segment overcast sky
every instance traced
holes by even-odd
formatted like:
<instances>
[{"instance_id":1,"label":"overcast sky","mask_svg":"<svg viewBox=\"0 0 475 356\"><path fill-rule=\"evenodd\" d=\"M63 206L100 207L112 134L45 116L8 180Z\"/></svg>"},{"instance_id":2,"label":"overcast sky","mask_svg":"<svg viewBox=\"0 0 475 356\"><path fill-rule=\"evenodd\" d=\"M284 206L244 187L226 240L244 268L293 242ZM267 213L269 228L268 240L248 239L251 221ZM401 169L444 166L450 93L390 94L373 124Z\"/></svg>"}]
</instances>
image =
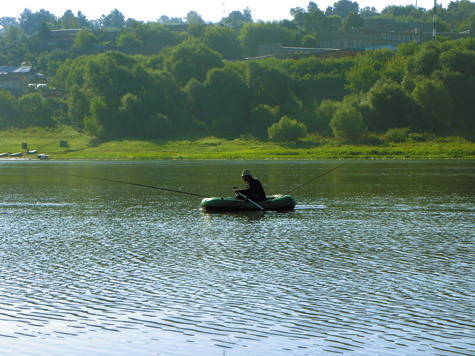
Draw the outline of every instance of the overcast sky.
<instances>
[{"instance_id":1,"label":"overcast sky","mask_svg":"<svg viewBox=\"0 0 475 356\"><path fill-rule=\"evenodd\" d=\"M103 15L107 15L116 8L127 18L132 18L139 21L155 21L163 15L171 17L185 17L189 11L196 11L207 22L218 22L222 17L226 17L231 12L237 10L242 12L248 6L254 21L260 20L267 21L291 19L289 12L291 8L300 7L306 9L309 0L217 0L173 0L169 1L159 0L129 0L125 1L117 0L90 0L74 1L42 0L3 0L0 9L0 17L11 17L18 18L26 7L34 12L44 9L60 18L66 10L71 10L76 16L79 10L90 20L97 20ZM358 0L361 9L367 6L373 6L379 11L389 5L416 5L416 1L398 0L389 1L385 0ZM332 6L336 0L318 0L314 1L323 12L328 6ZM428 9L433 7L434 0L417 0L417 6ZM450 0L439 0L436 2L446 8Z\"/></svg>"}]
</instances>

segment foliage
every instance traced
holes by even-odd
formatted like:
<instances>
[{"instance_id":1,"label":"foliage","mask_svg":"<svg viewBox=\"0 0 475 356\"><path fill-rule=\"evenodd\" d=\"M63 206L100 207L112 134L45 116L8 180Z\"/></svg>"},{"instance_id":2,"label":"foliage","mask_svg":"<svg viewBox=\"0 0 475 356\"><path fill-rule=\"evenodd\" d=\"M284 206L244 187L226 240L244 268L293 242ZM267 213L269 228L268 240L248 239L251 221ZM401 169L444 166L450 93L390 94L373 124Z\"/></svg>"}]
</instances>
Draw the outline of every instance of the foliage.
<instances>
[{"instance_id":1,"label":"foliage","mask_svg":"<svg viewBox=\"0 0 475 356\"><path fill-rule=\"evenodd\" d=\"M89 54L94 52L95 46L98 42L98 38L92 33L86 29L82 29L78 34L72 45L72 50L76 51L78 53Z\"/></svg>"},{"instance_id":2,"label":"foliage","mask_svg":"<svg viewBox=\"0 0 475 356\"><path fill-rule=\"evenodd\" d=\"M240 29L245 23L252 22L252 18L251 11L249 8L245 8L243 12L239 11L236 10L231 12L228 16L228 17L222 19L222 23L227 25L234 29Z\"/></svg>"},{"instance_id":3,"label":"foliage","mask_svg":"<svg viewBox=\"0 0 475 356\"><path fill-rule=\"evenodd\" d=\"M268 131L269 139L276 142L295 142L299 139L305 137L307 134L307 130L306 125L302 123L290 118L286 116L283 116L278 123L276 123L269 127Z\"/></svg>"},{"instance_id":4,"label":"foliage","mask_svg":"<svg viewBox=\"0 0 475 356\"><path fill-rule=\"evenodd\" d=\"M343 31L347 32L355 28L360 28L364 27L364 21L363 19L358 13L353 11L349 13L347 17L343 20L342 25Z\"/></svg>"},{"instance_id":5,"label":"foliage","mask_svg":"<svg viewBox=\"0 0 475 356\"><path fill-rule=\"evenodd\" d=\"M346 143L357 143L361 141L364 136L367 132L367 128L363 121L362 116L354 107L350 106L342 105L335 113L330 123L331 129L332 127L334 137L339 140Z\"/></svg>"},{"instance_id":6,"label":"foliage","mask_svg":"<svg viewBox=\"0 0 475 356\"><path fill-rule=\"evenodd\" d=\"M205 98L203 104L203 115L202 119L212 131L218 134L223 135L230 133L236 134L247 133L247 128L249 124L250 111L249 90L239 73L229 68L214 68L208 72L206 80L203 85Z\"/></svg>"},{"instance_id":7,"label":"foliage","mask_svg":"<svg viewBox=\"0 0 475 356\"><path fill-rule=\"evenodd\" d=\"M394 53L386 49L381 50L366 51L364 55L358 54L356 64L345 74L348 81L346 88L355 93L368 91L377 81L381 76L386 63L392 58L394 57Z\"/></svg>"},{"instance_id":8,"label":"foliage","mask_svg":"<svg viewBox=\"0 0 475 356\"><path fill-rule=\"evenodd\" d=\"M242 51L241 46L238 39L235 31L230 28L223 26L206 26L202 36L202 39L205 45L206 45L211 49L216 51L220 53L224 59L240 59L242 55Z\"/></svg>"},{"instance_id":9,"label":"foliage","mask_svg":"<svg viewBox=\"0 0 475 356\"><path fill-rule=\"evenodd\" d=\"M415 124L417 128L423 131L427 131L440 134L447 133L450 128L450 118L454 117L454 110L453 101L451 98L449 93L441 82L434 82L428 79L422 78L416 85L412 94L412 96L421 109L420 113L420 117L417 123Z\"/></svg>"},{"instance_id":10,"label":"foliage","mask_svg":"<svg viewBox=\"0 0 475 356\"><path fill-rule=\"evenodd\" d=\"M41 94L37 93L23 95L18 101L18 106L20 113L15 124L16 127L27 127L32 126L53 127L56 123L52 117L52 107L49 101L45 100Z\"/></svg>"},{"instance_id":11,"label":"foliage","mask_svg":"<svg viewBox=\"0 0 475 356\"><path fill-rule=\"evenodd\" d=\"M5 27L0 34L0 64L15 66L27 61L48 78L48 90L38 91L30 89L22 93L0 91L0 128L14 127L53 126L64 123L98 137L99 141L122 139L128 137L154 139L198 138L207 135L232 138L250 135L265 139L271 127L279 127L279 118L294 118L315 136L332 135L343 141L363 142L367 130L375 137L409 128L408 140L418 140L420 135L463 135L471 140L475 135L475 123L473 119L475 90L475 40L471 38L457 41L442 39L421 45L410 43L400 46L396 52L388 49L369 51L354 57L324 59L316 57L292 59L263 58L258 60L240 60L247 55L256 56L260 45L279 44L286 46L316 46L321 33L360 26L363 18L384 18L405 21L431 21L432 12L412 6L388 6L380 14L373 8L358 9L358 3L346 0L339 0L323 12L313 1L305 8L291 8L292 21L254 22L249 9L231 12L219 25L205 24L196 12L189 12L185 20L162 16L157 22L145 23L127 18L117 10L90 22L80 11L75 15L69 9L59 18L44 10L35 13L25 8L19 20L0 17L0 24ZM442 27L462 31L474 27L474 3L465 0L450 3L447 9L437 8ZM74 42L52 51L48 47L52 30L82 27ZM52 96L62 92L66 94L61 99ZM352 130L356 132L353 137L347 133Z\"/></svg>"},{"instance_id":12,"label":"foliage","mask_svg":"<svg viewBox=\"0 0 475 356\"><path fill-rule=\"evenodd\" d=\"M391 128L399 128L414 125L413 116L416 111L415 104L413 100L397 82L381 79L369 90L367 97L373 114L365 122L371 130L378 132L385 131Z\"/></svg>"},{"instance_id":13,"label":"foliage","mask_svg":"<svg viewBox=\"0 0 475 356\"><path fill-rule=\"evenodd\" d=\"M407 141L408 137L409 137L410 129L408 128L395 128L393 129L389 129L386 133L386 137L389 141L398 143Z\"/></svg>"},{"instance_id":14,"label":"foliage","mask_svg":"<svg viewBox=\"0 0 475 356\"><path fill-rule=\"evenodd\" d=\"M189 40L168 50L166 58L164 62L164 67L177 81L182 86L186 85L190 79L194 78L200 81L204 81L209 70L213 68L219 68L223 66L221 55L217 52L212 50L204 44L191 40Z\"/></svg>"},{"instance_id":15,"label":"foliage","mask_svg":"<svg viewBox=\"0 0 475 356\"><path fill-rule=\"evenodd\" d=\"M330 123L338 108L340 104L337 102L330 100L323 100L316 111L316 115L315 122L313 126L315 131L321 134L330 136L332 133Z\"/></svg>"},{"instance_id":16,"label":"foliage","mask_svg":"<svg viewBox=\"0 0 475 356\"><path fill-rule=\"evenodd\" d=\"M273 108L267 105L259 105L251 110L251 115L250 117L251 121L250 126L250 134L256 137L263 139L268 137L268 128L272 125L278 121L279 113L279 108L277 107Z\"/></svg>"},{"instance_id":17,"label":"foliage","mask_svg":"<svg viewBox=\"0 0 475 356\"><path fill-rule=\"evenodd\" d=\"M15 97L9 92L3 89L0 92L0 128L4 128L13 126L17 116L16 109L17 111L18 101L16 97Z\"/></svg>"},{"instance_id":18,"label":"foliage","mask_svg":"<svg viewBox=\"0 0 475 356\"><path fill-rule=\"evenodd\" d=\"M351 14L352 13L358 14L359 10L359 6L357 2L353 2L348 0L338 0L340 1L334 3L333 8L331 8L327 9L326 13L329 13L337 15L344 19L348 18Z\"/></svg>"}]
</instances>

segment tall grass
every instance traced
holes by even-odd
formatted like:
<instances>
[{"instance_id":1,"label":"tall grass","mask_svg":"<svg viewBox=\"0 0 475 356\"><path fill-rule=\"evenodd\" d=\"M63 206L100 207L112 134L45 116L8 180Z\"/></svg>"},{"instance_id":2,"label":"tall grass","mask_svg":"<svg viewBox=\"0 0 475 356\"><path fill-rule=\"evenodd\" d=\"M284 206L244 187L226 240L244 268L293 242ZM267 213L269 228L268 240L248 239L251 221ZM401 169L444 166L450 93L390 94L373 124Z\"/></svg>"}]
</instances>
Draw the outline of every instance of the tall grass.
<instances>
[{"instance_id":1,"label":"tall grass","mask_svg":"<svg viewBox=\"0 0 475 356\"><path fill-rule=\"evenodd\" d=\"M403 142L390 142L373 146L367 145L343 145L331 139L310 137L301 142L292 144L280 144L272 142L265 142L247 137L231 140L209 137L193 141L184 140L180 141L167 141L127 140L113 141L92 145L90 136L78 132L69 127L65 126L56 129L34 128L23 130L0 131L0 153L7 152L22 152L22 143L27 143L30 150L36 149L40 153L48 154L51 159L64 160L77 159L116 160L171 160L188 159L192 160L209 159L329 159L351 158L372 159L407 159L448 158L475 159L475 144L459 137L437 138L421 142L410 140ZM68 140L68 147L60 147L59 140Z\"/></svg>"}]
</instances>

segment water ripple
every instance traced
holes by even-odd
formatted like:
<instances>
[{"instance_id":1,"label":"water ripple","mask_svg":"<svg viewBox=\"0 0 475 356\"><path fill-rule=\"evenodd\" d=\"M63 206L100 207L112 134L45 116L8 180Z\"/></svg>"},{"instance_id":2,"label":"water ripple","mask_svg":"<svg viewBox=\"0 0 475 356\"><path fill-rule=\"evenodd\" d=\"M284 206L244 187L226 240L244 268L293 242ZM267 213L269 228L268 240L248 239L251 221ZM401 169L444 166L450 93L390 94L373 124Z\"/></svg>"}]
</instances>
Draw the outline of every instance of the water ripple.
<instances>
[{"instance_id":1,"label":"water ripple","mask_svg":"<svg viewBox=\"0 0 475 356\"><path fill-rule=\"evenodd\" d=\"M396 197L390 195L344 191L322 203L306 196L302 205L293 212L261 214L204 214L198 209L189 210L197 201L176 197L137 193L136 188L93 185L74 190L56 182L56 186L43 185L30 190L23 188L6 193L0 207L0 297L0 353L14 351L18 354L31 354L25 350L38 350L36 355L81 355L89 352L100 355L154 354L179 355L196 354L219 355L330 355L471 355L475 349L474 334L475 327L474 272L473 199L441 194L421 199L414 190L408 195L395 191Z\"/></svg>"}]
</instances>

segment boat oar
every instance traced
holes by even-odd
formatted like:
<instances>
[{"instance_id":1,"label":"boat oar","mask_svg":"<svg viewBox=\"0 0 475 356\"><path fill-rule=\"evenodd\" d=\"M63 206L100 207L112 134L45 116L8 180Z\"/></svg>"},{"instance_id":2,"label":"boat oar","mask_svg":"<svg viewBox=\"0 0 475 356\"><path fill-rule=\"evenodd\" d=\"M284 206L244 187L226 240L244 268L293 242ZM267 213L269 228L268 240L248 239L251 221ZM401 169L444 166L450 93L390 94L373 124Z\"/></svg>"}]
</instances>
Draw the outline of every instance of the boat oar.
<instances>
[{"instance_id":1,"label":"boat oar","mask_svg":"<svg viewBox=\"0 0 475 356\"><path fill-rule=\"evenodd\" d=\"M246 200L250 202L257 207L262 211L265 211L265 209L261 206L241 193L239 191L237 194L244 198Z\"/></svg>"}]
</instances>

